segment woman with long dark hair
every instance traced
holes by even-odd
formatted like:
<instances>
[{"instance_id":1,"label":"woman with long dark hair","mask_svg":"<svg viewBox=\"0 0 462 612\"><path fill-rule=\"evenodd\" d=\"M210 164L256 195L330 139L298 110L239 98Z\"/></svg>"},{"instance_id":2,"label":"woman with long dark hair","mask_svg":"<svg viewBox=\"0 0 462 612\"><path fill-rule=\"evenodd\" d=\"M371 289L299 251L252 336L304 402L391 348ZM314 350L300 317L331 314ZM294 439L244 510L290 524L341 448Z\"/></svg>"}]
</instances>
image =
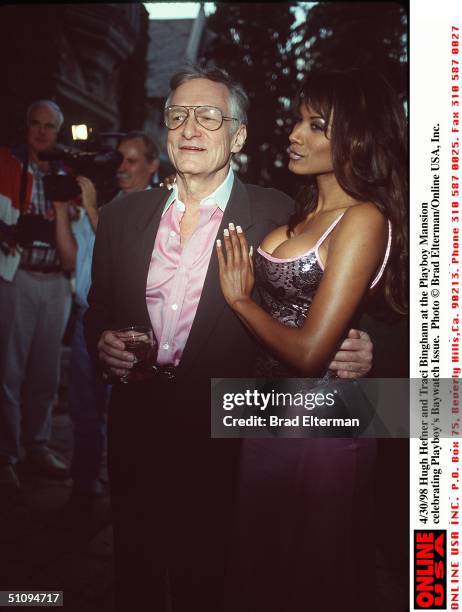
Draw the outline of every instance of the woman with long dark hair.
<instances>
[{"instance_id":1,"label":"woman with long dark hair","mask_svg":"<svg viewBox=\"0 0 462 612\"><path fill-rule=\"evenodd\" d=\"M296 121L289 138L289 170L305 181L297 199L297 210L287 225L271 231L257 250L254 263L242 229L231 226L217 246L221 285L227 303L264 347L256 374L266 377L320 377L325 383L335 377L327 368L346 331L369 306L402 316L407 310L406 122L402 105L393 89L378 74L361 70L312 72L305 79L295 102ZM243 610L301 611L328 612L340 609L371 612L374 608L375 549L373 538L372 481L376 442L362 438L245 440L243 446L238 524L235 540L233 577L235 601L229 604ZM254 270L262 305L253 301ZM239 585L246 585L246 596L241 598Z\"/></svg>"}]
</instances>

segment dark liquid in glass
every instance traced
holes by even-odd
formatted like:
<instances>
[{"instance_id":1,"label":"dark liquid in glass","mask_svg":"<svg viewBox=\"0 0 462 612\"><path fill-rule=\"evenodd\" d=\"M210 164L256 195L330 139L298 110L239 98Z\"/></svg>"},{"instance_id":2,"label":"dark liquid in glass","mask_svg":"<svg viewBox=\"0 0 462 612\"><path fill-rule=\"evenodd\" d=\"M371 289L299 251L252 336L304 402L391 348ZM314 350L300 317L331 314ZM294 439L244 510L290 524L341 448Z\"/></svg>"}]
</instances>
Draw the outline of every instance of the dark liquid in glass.
<instances>
[{"instance_id":1,"label":"dark liquid in glass","mask_svg":"<svg viewBox=\"0 0 462 612\"><path fill-rule=\"evenodd\" d=\"M153 371L152 367L155 363L155 354L154 347L149 343L138 340L125 340L125 349L135 355L136 360L127 378L128 382L138 382L147 380L153 377Z\"/></svg>"}]
</instances>

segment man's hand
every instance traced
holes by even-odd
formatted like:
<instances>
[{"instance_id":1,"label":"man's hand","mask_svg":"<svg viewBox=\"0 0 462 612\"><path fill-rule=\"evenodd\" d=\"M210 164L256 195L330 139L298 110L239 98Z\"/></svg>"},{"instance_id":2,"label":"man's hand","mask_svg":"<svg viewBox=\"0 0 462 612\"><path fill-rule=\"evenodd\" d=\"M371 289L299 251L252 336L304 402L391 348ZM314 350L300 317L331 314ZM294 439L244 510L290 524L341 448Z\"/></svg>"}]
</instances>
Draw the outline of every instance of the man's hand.
<instances>
[{"instance_id":1,"label":"man's hand","mask_svg":"<svg viewBox=\"0 0 462 612\"><path fill-rule=\"evenodd\" d=\"M368 374L372 367L373 349L373 345L367 332L350 329L348 336L343 342L333 360L329 366L329 369L334 370L340 378L349 378L353 379L362 377Z\"/></svg>"},{"instance_id":2,"label":"man's hand","mask_svg":"<svg viewBox=\"0 0 462 612\"><path fill-rule=\"evenodd\" d=\"M125 348L124 342L117 338L113 331L108 330L103 332L97 345L99 358L103 363L106 372L120 378L127 375L131 370L135 358L133 354L124 350Z\"/></svg>"},{"instance_id":3,"label":"man's hand","mask_svg":"<svg viewBox=\"0 0 462 612\"><path fill-rule=\"evenodd\" d=\"M82 176L77 176L76 180L80 187L82 194L82 203L87 212L91 209L97 209L97 195L95 187L93 183L89 178Z\"/></svg>"}]
</instances>

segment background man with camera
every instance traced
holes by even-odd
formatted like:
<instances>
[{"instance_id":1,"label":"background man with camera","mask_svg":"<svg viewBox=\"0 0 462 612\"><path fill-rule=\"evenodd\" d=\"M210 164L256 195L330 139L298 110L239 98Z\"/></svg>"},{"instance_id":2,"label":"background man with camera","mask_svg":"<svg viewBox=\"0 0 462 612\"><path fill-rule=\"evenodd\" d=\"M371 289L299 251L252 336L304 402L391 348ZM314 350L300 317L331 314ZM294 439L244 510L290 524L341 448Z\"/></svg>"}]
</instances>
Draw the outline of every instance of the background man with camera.
<instances>
[{"instance_id":1,"label":"background man with camera","mask_svg":"<svg viewBox=\"0 0 462 612\"><path fill-rule=\"evenodd\" d=\"M68 222L68 204L48 201L44 187L44 177L51 172L51 163L39 161L39 154L49 151L55 146L63 118L60 108L51 100L39 100L30 105L27 112L27 144L12 149L0 148L0 313L0 464L0 483L15 488L20 486L14 467L18 460L21 438L27 453L26 463L32 471L48 477L67 477L68 468L48 450L51 431L51 413L59 378L60 347L71 305L71 288L67 275L73 268L73 256L61 239L62 229Z\"/></svg>"}]
</instances>

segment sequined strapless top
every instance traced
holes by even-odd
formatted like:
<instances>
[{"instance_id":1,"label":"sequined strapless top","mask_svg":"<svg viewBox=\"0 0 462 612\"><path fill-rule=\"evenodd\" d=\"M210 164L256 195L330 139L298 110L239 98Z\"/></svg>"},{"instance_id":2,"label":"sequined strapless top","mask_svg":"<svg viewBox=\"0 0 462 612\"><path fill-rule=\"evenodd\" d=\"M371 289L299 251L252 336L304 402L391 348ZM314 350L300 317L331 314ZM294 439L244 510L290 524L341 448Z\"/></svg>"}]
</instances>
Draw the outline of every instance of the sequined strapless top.
<instances>
[{"instance_id":1,"label":"sequined strapless top","mask_svg":"<svg viewBox=\"0 0 462 612\"><path fill-rule=\"evenodd\" d=\"M304 323L315 294L323 277L324 268L319 258L319 248L326 238L333 230L344 214L343 212L329 227L320 238L313 249L297 257L286 259L275 258L259 248L256 253L254 262L256 283L261 297L261 305L263 309L276 319L285 325L292 327L301 327ZM262 352L257 359L256 372L257 377L297 377L299 374L270 355ZM389 222L389 237L386 253L380 270L373 282L371 288L380 280L388 258L391 244L391 226Z\"/></svg>"}]
</instances>

